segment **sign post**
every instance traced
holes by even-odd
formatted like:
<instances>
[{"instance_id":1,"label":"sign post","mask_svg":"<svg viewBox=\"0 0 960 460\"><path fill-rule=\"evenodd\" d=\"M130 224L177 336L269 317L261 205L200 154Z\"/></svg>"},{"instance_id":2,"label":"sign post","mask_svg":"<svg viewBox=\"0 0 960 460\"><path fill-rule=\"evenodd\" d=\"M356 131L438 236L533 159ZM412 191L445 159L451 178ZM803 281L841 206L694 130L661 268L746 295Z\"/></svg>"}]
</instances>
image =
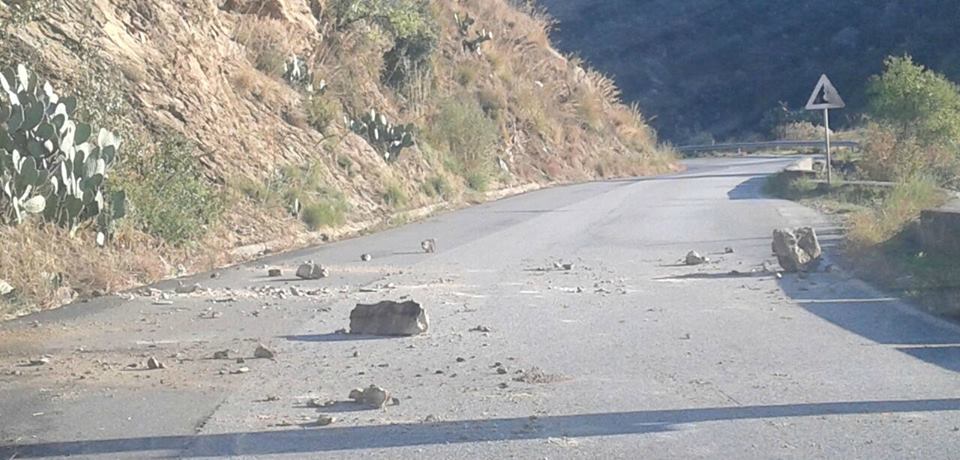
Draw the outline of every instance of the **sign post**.
<instances>
[{"instance_id":1,"label":"sign post","mask_svg":"<svg viewBox=\"0 0 960 460\"><path fill-rule=\"evenodd\" d=\"M828 185L832 184L832 159L830 139L829 114L829 109L841 109L846 106L836 89L825 74L822 74L806 106L806 110L823 110L824 118L825 144L827 169L827 179Z\"/></svg>"}]
</instances>

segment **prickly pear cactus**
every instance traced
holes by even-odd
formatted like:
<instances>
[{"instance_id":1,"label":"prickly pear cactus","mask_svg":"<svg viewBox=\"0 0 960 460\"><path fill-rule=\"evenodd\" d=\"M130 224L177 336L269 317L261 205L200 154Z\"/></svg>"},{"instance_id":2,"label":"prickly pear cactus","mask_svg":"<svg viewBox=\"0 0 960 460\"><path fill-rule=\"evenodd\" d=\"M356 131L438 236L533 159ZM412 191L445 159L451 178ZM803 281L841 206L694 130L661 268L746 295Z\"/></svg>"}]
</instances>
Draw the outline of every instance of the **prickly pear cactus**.
<instances>
[{"instance_id":1,"label":"prickly pear cactus","mask_svg":"<svg viewBox=\"0 0 960 460\"><path fill-rule=\"evenodd\" d=\"M305 87L310 86L312 77L307 62L299 56L293 55L285 64L284 79L292 85L297 85Z\"/></svg>"},{"instance_id":2,"label":"prickly pear cactus","mask_svg":"<svg viewBox=\"0 0 960 460\"><path fill-rule=\"evenodd\" d=\"M478 55L482 54L481 45L485 42L493 39L493 33L484 28L476 32L476 37L472 39L464 38L461 43L464 50ZM468 37L470 28L475 24L475 19L466 13L462 18L458 13L455 13L454 18L457 24L459 32L462 37Z\"/></svg>"},{"instance_id":3,"label":"prickly pear cactus","mask_svg":"<svg viewBox=\"0 0 960 460\"><path fill-rule=\"evenodd\" d=\"M411 147L415 144L414 132L415 128L413 124L397 125L391 124L384 114L378 112L372 108L369 112L354 120L345 120L349 128L355 133L363 137L383 156L385 160L391 162L397 160L403 149Z\"/></svg>"},{"instance_id":4,"label":"prickly pear cactus","mask_svg":"<svg viewBox=\"0 0 960 460\"><path fill-rule=\"evenodd\" d=\"M17 68L0 71L0 190L0 224L19 224L29 214L42 215L45 219L75 231L80 224L96 218L102 232L108 228L111 219L124 216L125 198L122 192L113 193L107 201L104 196L104 187L109 168L116 157L121 142L112 132L102 129L95 135L91 125L70 119L77 107L76 98L59 96L48 82L41 84L36 76L21 64Z\"/></svg>"}]
</instances>

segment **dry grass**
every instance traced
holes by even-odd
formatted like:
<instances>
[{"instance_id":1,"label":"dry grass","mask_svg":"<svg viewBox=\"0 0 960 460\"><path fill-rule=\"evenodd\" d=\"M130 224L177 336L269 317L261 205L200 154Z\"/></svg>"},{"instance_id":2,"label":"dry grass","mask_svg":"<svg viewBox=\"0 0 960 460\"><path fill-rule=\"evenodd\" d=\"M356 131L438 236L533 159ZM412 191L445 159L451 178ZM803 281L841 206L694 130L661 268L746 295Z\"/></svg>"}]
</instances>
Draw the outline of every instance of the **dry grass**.
<instances>
[{"instance_id":1,"label":"dry grass","mask_svg":"<svg viewBox=\"0 0 960 460\"><path fill-rule=\"evenodd\" d=\"M937 188L936 183L927 179L917 179L898 184L878 208L854 213L849 219L847 235L850 248L854 253L862 252L885 242L891 239L903 230L905 226L917 218L922 210L938 206L943 203L944 198Z\"/></svg>"},{"instance_id":2,"label":"dry grass","mask_svg":"<svg viewBox=\"0 0 960 460\"><path fill-rule=\"evenodd\" d=\"M30 223L17 227L0 228L0 237L6 242L4 247L17 249L0 251L0 278L14 286L16 290L12 298L0 301L0 315L13 314L57 306L78 296L84 297L112 292L119 289L156 280L169 272L171 268L157 252L143 249L154 245L141 234L134 236L128 233L119 235L116 246L103 249L99 248L88 238L71 238L66 231L54 226Z\"/></svg>"},{"instance_id":3,"label":"dry grass","mask_svg":"<svg viewBox=\"0 0 960 460\"><path fill-rule=\"evenodd\" d=\"M295 53L296 38L289 25L279 20L254 16L244 16L238 22L233 36L234 40L243 45L252 64L259 70L270 76L279 77L283 75L286 60Z\"/></svg>"},{"instance_id":4,"label":"dry grass","mask_svg":"<svg viewBox=\"0 0 960 460\"><path fill-rule=\"evenodd\" d=\"M264 104L272 112L280 114L285 108L294 104L298 97L289 87L279 80L267 76L250 67L239 67L231 73L229 79L232 86L240 95Z\"/></svg>"}]
</instances>

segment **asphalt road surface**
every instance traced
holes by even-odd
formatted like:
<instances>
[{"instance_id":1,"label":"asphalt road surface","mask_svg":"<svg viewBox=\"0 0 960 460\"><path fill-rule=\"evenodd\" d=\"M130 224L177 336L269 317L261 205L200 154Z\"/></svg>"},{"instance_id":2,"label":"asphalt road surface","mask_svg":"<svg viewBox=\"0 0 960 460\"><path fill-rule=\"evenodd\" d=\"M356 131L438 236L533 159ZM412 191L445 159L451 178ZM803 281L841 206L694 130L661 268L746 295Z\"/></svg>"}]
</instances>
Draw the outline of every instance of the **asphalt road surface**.
<instances>
[{"instance_id":1,"label":"asphalt road surface","mask_svg":"<svg viewBox=\"0 0 960 460\"><path fill-rule=\"evenodd\" d=\"M769 237L775 227L813 225L818 229L831 258L839 231L829 220L798 204L761 197L763 176L786 166L786 159L752 158L689 161L687 172L670 176L581 184L536 192L447 214L382 233L275 257L186 280L202 284L204 292L174 295L172 281L157 286L170 301L139 293L103 298L0 325L0 458L151 458L689 458L957 458L960 445L960 327L929 316L836 270L780 279L762 269L764 261L774 266ZM430 333L412 338L378 338L340 334L355 303L407 298L422 302L431 317ZM368 410L346 400L351 389L374 384L387 388L400 404ZM303 282L289 275L307 258L330 267L330 278ZM712 262L690 267L678 263L692 248L708 256ZM252 359L258 342L276 351L275 359ZM425 237L438 239L439 252L424 255L419 244ZM143 366L152 355L167 368L150 371ZM266 278L266 267L283 267L284 278ZM322 410L308 406L312 398L333 403ZM337 418L327 427L316 423L321 413ZM552 269L560 261L574 264L570 271ZM45 354L48 364L27 365ZM211 359L225 349L231 359Z\"/></svg>"}]
</instances>

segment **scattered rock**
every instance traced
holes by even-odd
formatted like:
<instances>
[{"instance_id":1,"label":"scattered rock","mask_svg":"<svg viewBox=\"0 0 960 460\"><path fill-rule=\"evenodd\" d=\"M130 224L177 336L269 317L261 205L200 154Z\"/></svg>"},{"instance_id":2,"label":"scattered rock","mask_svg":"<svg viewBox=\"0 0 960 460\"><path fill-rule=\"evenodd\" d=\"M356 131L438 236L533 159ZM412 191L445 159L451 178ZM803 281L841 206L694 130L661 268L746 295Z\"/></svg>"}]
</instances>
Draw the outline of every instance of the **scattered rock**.
<instances>
[{"instance_id":1,"label":"scattered rock","mask_svg":"<svg viewBox=\"0 0 960 460\"><path fill-rule=\"evenodd\" d=\"M572 263L564 263L557 261L558 262L554 262L554 268L558 270L562 270L567 271L572 270L574 266Z\"/></svg>"},{"instance_id":2,"label":"scattered rock","mask_svg":"<svg viewBox=\"0 0 960 460\"><path fill-rule=\"evenodd\" d=\"M221 274L218 272L214 272L210 274L210 278L212 279L216 279L220 278Z\"/></svg>"},{"instance_id":3,"label":"scattered rock","mask_svg":"<svg viewBox=\"0 0 960 460\"><path fill-rule=\"evenodd\" d=\"M307 407L314 408L326 408L334 406L336 403L335 401L325 400L315 398L310 400L306 403Z\"/></svg>"},{"instance_id":4,"label":"scattered rock","mask_svg":"<svg viewBox=\"0 0 960 460\"><path fill-rule=\"evenodd\" d=\"M229 359L230 350L223 350L219 351L215 351L213 355L213 359Z\"/></svg>"},{"instance_id":5,"label":"scattered rock","mask_svg":"<svg viewBox=\"0 0 960 460\"><path fill-rule=\"evenodd\" d=\"M355 334L389 336L412 336L427 332L429 325L429 319L425 311L418 302L408 301L400 303L392 301L383 301L376 304L358 304L350 313L350 333Z\"/></svg>"},{"instance_id":6,"label":"scattered rock","mask_svg":"<svg viewBox=\"0 0 960 460\"><path fill-rule=\"evenodd\" d=\"M508 373L507 369L503 367L497 367L496 370L497 374L504 375Z\"/></svg>"},{"instance_id":7,"label":"scattered rock","mask_svg":"<svg viewBox=\"0 0 960 460\"><path fill-rule=\"evenodd\" d=\"M147 368L151 370L162 369L166 368L164 367L166 366L155 357L149 357L146 363Z\"/></svg>"},{"instance_id":8,"label":"scattered rock","mask_svg":"<svg viewBox=\"0 0 960 460\"><path fill-rule=\"evenodd\" d=\"M505 382L502 382L498 384L498 386L499 388L504 389L508 388L509 384Z\"/></svg>"},{"instance_id":9,"label":"scattered rock","mask_svg":"<svg viewBox=\"0 0 960 460\"><path fill-rule=\"evenodd\" d=\"M355 389L350 392L348 398L356 402L374 408L383 408L390 399L389 393L384 389L376 385L371 385L365 389Z\"/></svg>"},{"instance_id":10,"label":"scattered rock","mask_svg":"<svg viewBox=\"0 0 960 460\"><path fill-rule=\"evenodd\" d=\"M361 261L366 262L368 262L372 260L372 255L366 253L361 255Z\"/></svg>"},{"instance_id":11,"label":"scattered rock","mask_svg":"<svg viewBox=\"0 0 960 460\"><path fill-rule=\"evenodd\" d=\"M282 270L278 268L273 268L268 270L268 277L278 277L282 276Z\"/></svg>"},{"instance_id":12,"label":"scattered rock","mask_svg":"<svg viewBox=\"0 0 960 460\"><path fill-rule=\"evenodd\" d=\"M530 369L522 372L512 380L519 382L531 384L542 384L553 383L564 380L562 376L550 374L546 374L544 371L537 367L534 367Z\"/></svg>"},{"instance_id":13,"label":"scattered rock","mask_svg":"<svg viewBox=\"0 0 960 460\"><path fill-rule=\"evenodd\" d=\"M700 254L696 251L691 251L685 256L684 263L687 265L698 265L703 264L709 261L708 258Z\"/></svg>"},{"instance_id":14,"label":"scattered rock","mask_svg":"<svg viewBox=\"0 0 960 460\"><path fill-rule=\"evenodd\" d=\"M469 329L469 332L475 332L488 333L492 330L488 327L480 325L476 326L476 327Z\"/></svg>"},{"instance_id":15,"label":"scattered rock","mask_svg":"<svg viewBox=\"0 0 960 460\"><path fill-rule=\"evenodd\" d=\"M177 288L175 288L175 293L180 294L191 294L197 292L201 288L200 284L196 283L192 285L185 285L180 281Z\"/></svg>"},{"instance_id":16,"label":"scattered rock","mask_svg":"<svg viewBox=\"0 0 960 460\"><path fill-rule=\"evenodd\" d=\"M275 359L275 352L268 348L262 344L258 344L254 352L254 357L261 359Z\"/></svg>"},{"instance_id":17,"label":"scattered rock","mask_svg":"<svg viewBox=\"0 0 960 460\"><path fill-rule=\"evenodd\" d=\"M280 400L280 397L275 395L268 395L264 400L264 402L275 402Z\"/></svg>"},{"instance_id":18,"label":"scattered rock","mask_svg":"<svg viewBox=\"0 0 960 460\"><path fill-rule=\"evenodd\" d=\"M421 248L427 253L432 253L436 252L437 244L436 239L430 238L432 239L426 239L421 242Z\"/></svg>"},{"instance_id":19,"label":"scattered rock","mask_svg":"<svg viewBox=\"0 0 960 460\"><path fill-rule=\"evenodd\" d=\"M330 415L322 414L318 416L317 422L316 422L318 426L327 426L336 422L336 418Z\"/></svg>"},{"instance_id":20,"label":"scattered rock","mask_svg":"<svg viewBox=\"0 0 960 460\"><path fill-rule=\"evenodd\" d=\"M299 266L296 276L302 279L309 280L313 280L325 278L329 276L329 273L327 269L310 261Z\"/></svg>"},{"instance_id":21,"label":"scattered rock","mask_svg":"<svg viewBox=\"0 0 960 460\"><path fill-rule=\"evenodd\" d=\"M28 365L33 366L39 366L48 364L52 361L51 360L50 358L46 356L42 356L42 357L35 359L31 359L28 364Z\"/></svg>"},{"instance_id":22,"label":"scattered rock","mask_svg":"<svg viewBox=\"0 0 960 460\"><path fill-rule=\"evenodd\" d=\"M0 280L0 296L5 296L13 292L14 291L14 287L6 281L4 280Z\"/></svg>"},{"instance_id":23,"label":"scattered rock","mask_svg":"<svg viewBox=\"0 0 960 460\"><path fill-rule=\"evenodd\" d=\"M436 423L441 421L440 418L432 414L426 416L423 420L424 423Z\"/></svg>"},{"instance_id":24,"label":"scattered rock","mask_svg":"<svg viewBox=\"0 0 960 460\"><path fill-rule=\"evenodd\" d=\"M731 247L725 247L724 249L724 253L727 254L731 254L735 252L733 248Z\"/></svg>"},{"instance_id":25,"label":"scattered rock","mask_svg":"<svg viewBox=\"0 0 960 460\"><path fill-rule=\"evenodd\" d=\"M786 229L774 229L772 247L781 267L788 272L797 272L806 271L816 266L819 262L822 252L817 236L813 228L809 227L802 227L794 230Z\"/></svg>"},{"instance_id":26,"label":"scattered rock","mask_svg":"<svg viewBox=\"0 0 960 460\"><path fill-rule=\"evenodd\" d=\"M239 357L234 361L238 364L243 364L245 363L245 359L243 357Z\"/></svg>"}]
</instances>

